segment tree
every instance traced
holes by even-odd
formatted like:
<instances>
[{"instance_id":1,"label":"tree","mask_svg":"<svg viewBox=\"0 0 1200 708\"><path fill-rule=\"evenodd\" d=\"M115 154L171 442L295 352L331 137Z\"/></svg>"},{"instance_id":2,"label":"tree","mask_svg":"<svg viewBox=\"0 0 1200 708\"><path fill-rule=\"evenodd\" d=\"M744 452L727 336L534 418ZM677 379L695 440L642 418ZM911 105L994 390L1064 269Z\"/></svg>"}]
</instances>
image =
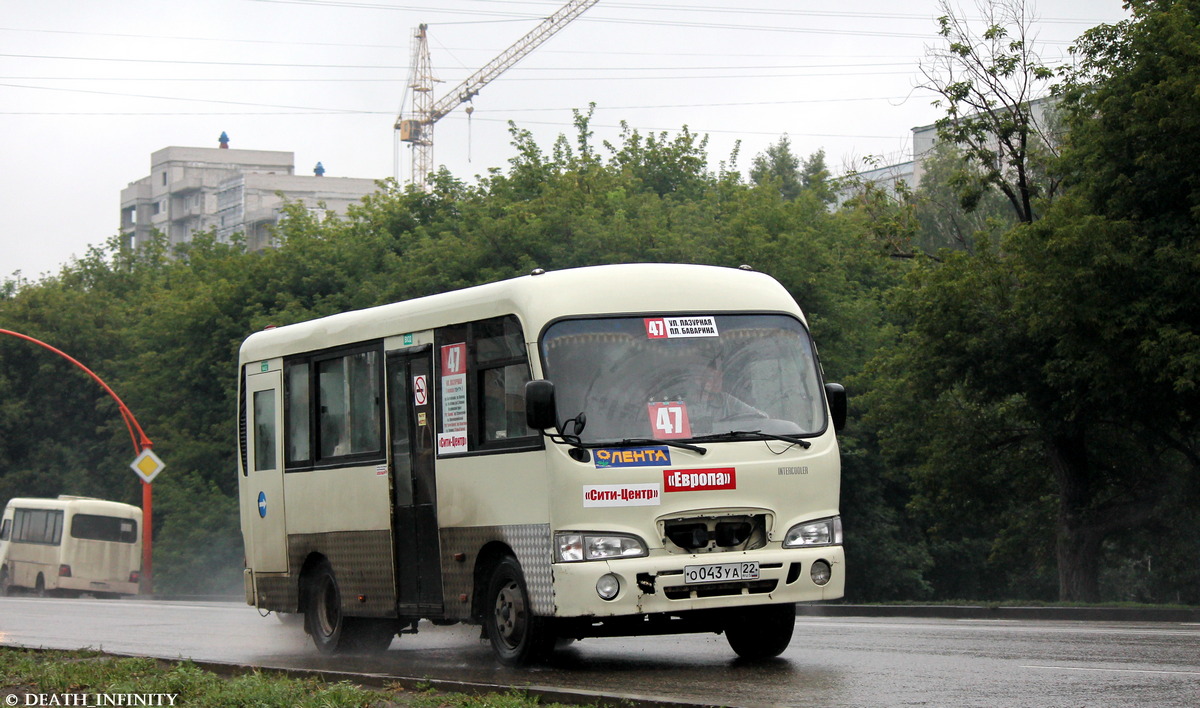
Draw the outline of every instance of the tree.
<instances>
[{"instance_id":1,"label":"tree","mask_svg":"<svg viewBox=\"0 0 1200 708\"><path fill-rule=\"evenodd\" d=\"M1043 65L1028 36L1031 21L1024 0L994 0L978 4L986 28L977 34L963 17L955 13L947 0L940 0L939 34L946 40L947 47L930 49L921 68L926 88L941 96L933 105L945 107L947 114L936 122L939 138L962 148L968 164L979 169L965 172L961 181L960 198L969 210L990 186L997 188L1006 196L1019 221L1029 223L1037 217L1036 199L1052 197L1057 187L1053 180L1039 180L1039 153L1055 154L1057 149L1049 118L1041 113L1035 100L1044 96L1054 75L1052 70Z\"/></svg>"},{"instance_id":2,"label":"tree","mask_svg":"<svg viewBox=\"0 0 1200 708\"><path fill-rule=\"evenodd\" d=\"M1004 195L996 188L987 188L974 197L967 208L963 206L961 198L964 188L975 189L966 185L978 184L981 177L978 169L967 161L961 149L947 142L943 142L936 145L922 160L923 174L919 186L911 196L918 228L914 246L926 255L934 256L943 248L972 251L977 241L985 239L995 242L1016 223L1016 216Z\"/></svg>"},{"instance_id":3,"label":"tree","mask_svg":"<svg viewBox=\"0 0 1200 708\"><path fill-rule=\"evenodd\" d=\"M1024 488L1028 496L1018 501L1036 512L1039 487L1028 475L1033 468L1052 484L1058 590L1061 600L1099 600L1106 549L1146 543L1143 531L1169 514L1183 522L1191 518L1177 497L1196 499L1200 432L1195 411L1200 410L1200 303L1195 286L1200 280L1200 189L1190 154L1200 143L1195 90L1200 74L1194 61L1200 40L1195 2L1136 2L1132 20L1095 29L1080 42L1081 68L1066 84L1067 131L1061 166L1064 191L1039 220L1018 225L993 244L984 240L973 254L959 253L917 265L896 301L904 334L894 356L879 368L907 380L908 389L932 411L980 411L987 435L974 442L946 427L915 425L912 409L893 416L884 431L916 450L943 451L959 446L980 460L973 465L986 481L988 455L1009 447L1009 496ZM924 469L926 502L964 501L955 484L972 469L967 459ZM1005 492L999 484L978 489L992 495Z\"/></svg>"},{"instance_id":4,"label":"tree","mask_svg":"<svg viewBox=\"0 0 1200 708\"><path fill-rule=\"evenodd\" d=\"M800 179L803 188L811 192L822 202L826 204L832 204L836 198L831 183L829 170L826 165L824 149L820 149L804 160L800 170Z\"/></svg>"},{"instance_id":5,"label":"tree","mask_svg":"<svg viewBox=\"0 0 1200 708\"><path fill-rule=\"evenodd\" d=\"M790 200L796 198L805 185L802 181L800 173L800 160L792 153L789 136L784 133L777 142L768 146L763 153L755 156L749 175L751 182L758 185L774 183L784 199Z\"/></svg>"}]
</instances>

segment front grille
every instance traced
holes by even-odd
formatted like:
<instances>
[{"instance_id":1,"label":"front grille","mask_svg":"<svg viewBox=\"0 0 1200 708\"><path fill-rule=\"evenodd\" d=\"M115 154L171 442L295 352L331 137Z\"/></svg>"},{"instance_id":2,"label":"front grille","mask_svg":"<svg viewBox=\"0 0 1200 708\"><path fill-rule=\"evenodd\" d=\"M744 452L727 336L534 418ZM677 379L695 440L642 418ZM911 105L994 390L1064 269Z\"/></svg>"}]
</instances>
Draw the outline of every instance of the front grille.
<instances>
[{"instance_id":1,"label":"front grille","mask_svg":"<svg viewBox=\"0 0 1200 708\"><path fill-rule=\"evenodd\" d=\"M665 548L668 552L703 553L746 551L762 548L767 541L765 514L708 516L666 519L659 522Z\"/></svg>"},{"instance_id":2,"label":"front grille","mask_svg":"<svg viewBox=\"0 0 1200 708\"><path fill-rule=\"evenodd\" d=\"M663 589L664 594L668 599L677 600L746 595L765 594L773 592L777 586L778 581L773 579L757 580L757 581L674 586Z\"/></svg>"}]
</instances>

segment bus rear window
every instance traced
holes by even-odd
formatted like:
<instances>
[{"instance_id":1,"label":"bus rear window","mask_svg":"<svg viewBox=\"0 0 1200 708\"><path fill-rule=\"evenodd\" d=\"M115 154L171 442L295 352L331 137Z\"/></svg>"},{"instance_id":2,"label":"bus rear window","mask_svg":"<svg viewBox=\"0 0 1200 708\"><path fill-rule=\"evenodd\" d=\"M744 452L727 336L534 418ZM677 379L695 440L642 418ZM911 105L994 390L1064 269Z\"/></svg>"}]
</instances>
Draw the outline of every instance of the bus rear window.
<instances>
[{"instance_id":1,"label":"bus rear window","mask_svg":"<svg viewBox=\"0 0 1200 708\"><path fill-rule=\"evenodd\" d=\"M71 537L78 539L106 541L133 544L137 539L137 521L132 519L86 514L76 514L72 519L70 533Z\"/></svg>"}]
</instances>

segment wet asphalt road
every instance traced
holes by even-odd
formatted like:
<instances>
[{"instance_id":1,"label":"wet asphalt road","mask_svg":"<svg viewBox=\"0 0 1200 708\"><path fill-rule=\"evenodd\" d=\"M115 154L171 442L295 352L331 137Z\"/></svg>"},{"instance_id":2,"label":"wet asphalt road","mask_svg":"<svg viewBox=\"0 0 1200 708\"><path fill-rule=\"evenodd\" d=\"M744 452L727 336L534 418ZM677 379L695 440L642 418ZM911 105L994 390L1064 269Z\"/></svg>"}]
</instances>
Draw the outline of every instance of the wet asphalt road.
<instances>
[{"instance_id":1,"label":"wet asphalt road","mask_svg":"<svg viewBox=\"0 0 1200 708\"><path fill-rule=\"evenodd\" d=\"M420 634L400 636L383 655L329 658L317 655L298 624L285 624L241 604L0 597L0 644L52 648L93 648L118 653L286 668L315 669L505 685L550 687L658 700L740 706L1200 706L1200 624L1140 622L994 621L885 618L799 618L790 648L780 659L757 665L737 661L722 636L702 635L584 640L559 651L548 665L526 670L499 667L474 626L434 627L422 623Z\"/></svg>"}]
</instances>

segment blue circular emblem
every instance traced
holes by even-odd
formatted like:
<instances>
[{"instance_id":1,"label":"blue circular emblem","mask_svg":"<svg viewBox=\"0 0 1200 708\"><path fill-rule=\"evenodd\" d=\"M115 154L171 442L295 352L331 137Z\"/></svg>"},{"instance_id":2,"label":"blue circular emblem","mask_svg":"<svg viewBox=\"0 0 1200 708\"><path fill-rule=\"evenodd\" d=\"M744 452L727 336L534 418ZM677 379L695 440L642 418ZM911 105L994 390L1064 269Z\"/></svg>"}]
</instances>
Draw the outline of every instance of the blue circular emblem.
<instances>
[{"instance_id":1,"label":"blue circular emblem","mask_svg":"<svg viewBox=\"0 0 1200 708\"><path fill-rule=\"evenodd\" d=\"M261 518L265 518L267 514L267 504L265 492L260 491L258 498L258 512Z\"/></svg>"}]
</instances>

